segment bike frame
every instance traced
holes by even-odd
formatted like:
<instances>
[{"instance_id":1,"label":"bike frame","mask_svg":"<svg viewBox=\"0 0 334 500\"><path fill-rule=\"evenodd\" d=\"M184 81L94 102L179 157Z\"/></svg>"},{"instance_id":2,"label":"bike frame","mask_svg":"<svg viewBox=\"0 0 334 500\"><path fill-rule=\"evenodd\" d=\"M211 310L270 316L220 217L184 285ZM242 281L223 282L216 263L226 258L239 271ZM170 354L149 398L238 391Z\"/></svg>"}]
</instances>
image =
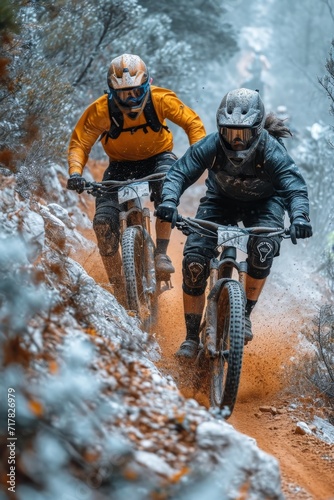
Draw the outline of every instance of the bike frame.
<instances>
[{"instance_id":1,"label":"bike frame","mask_svg":"<svg viewBox=\"0 0 334 500\"><path fill-rule=\"evenodd\" d=\"M247 245L241 243L242 236L257 235L275 236L279 235L283 238L288 237L288 229L260 227L256 228L240 228L236 226L222 226L209 221L183 217L179 215L175 226L187 236L192 233L196 233L217 239L217 248L221 249L218 257L211 259L210 263L209 286L204 321L200 327L201 345L196 361L199 367L204 358L209 365L209 370L205 364L205 373L210 373L210 402L212 407L222 410L224 418L229 418L233 411L237 396L242 366L244 342L245 314L246 295L245 290L247 270L247 260L237 260L237 248L247 253Z\"/></svg>"},{"instance_id":2,"label":"bike frame","mask_svg":"<svg viewBox=\"0 0 334 500\"><path fill-rule=\"evenodd\" d=\"M120 241L122 257L122 267L121 271L124 281L128 308L134 311L139 318L143 326L149 330L155 321L157 302L157 296L162 292L161 283L156 278L154 257L155 247L151 234L151 219L149 207L143 206L141 198L149 194L148 182L162 180L166 174L152 174L138 180L116 181L107 181L87 183L85 190L94 196L105 196L117 189L119 201L123 208L119 213L120 229Z\"/></svg>"}]
</instances>

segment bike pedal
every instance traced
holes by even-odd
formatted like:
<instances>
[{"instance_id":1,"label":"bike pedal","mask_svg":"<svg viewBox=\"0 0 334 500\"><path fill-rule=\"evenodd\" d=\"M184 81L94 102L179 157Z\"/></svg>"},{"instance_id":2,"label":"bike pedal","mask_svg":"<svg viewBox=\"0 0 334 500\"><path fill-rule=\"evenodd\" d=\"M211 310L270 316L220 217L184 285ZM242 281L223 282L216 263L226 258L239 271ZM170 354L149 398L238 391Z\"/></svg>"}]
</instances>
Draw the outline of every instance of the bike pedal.
<instances>
[{"instance_id":1,"label":"bike pedal","mask_svg":"<svg viewBox=\"0 0 334 500\"><path fill-rule=\"evenodd\" d=\"M170 275L168 279L160 279L159 277L159 281L164 283L164 285L160 287L160 290L161 292L172 289L173 287L170 277Z\"/></svg>"},{"instance_id":2,"label":"bike pedal","mask_svg":"<svg viewBox=\"0 0 334 500\"><path fill-rule=\"evenodd\" d=\"M169 280L165 281L165 286L166 284L167 289L172 289L173 287L173 286L170 278Z\"/></svg>"}]
</instances>

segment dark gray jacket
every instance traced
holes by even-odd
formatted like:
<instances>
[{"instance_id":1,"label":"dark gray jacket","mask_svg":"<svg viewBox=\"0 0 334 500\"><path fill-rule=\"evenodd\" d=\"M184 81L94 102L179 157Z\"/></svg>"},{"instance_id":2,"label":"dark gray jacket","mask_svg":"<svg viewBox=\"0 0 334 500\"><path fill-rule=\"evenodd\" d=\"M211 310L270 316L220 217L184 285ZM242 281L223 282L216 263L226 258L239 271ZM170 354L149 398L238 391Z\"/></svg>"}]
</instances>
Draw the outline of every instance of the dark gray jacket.
<instances>
[{"instance_id":1,"label":"dark gray jacket","mask_svg":"<svg viewBox=\"0 0 334 500\"><path fill-rule=\"evenodd\" d=\"M170 169L165 180L163 190L163 201L172 201L178 204L181 195L191 185L208 169L208 177L206 181L207 195L216 197L221 196L244 202L250 202L268 198L276 195L282 198L291 220L300 215L309 216L309 204L306 184L299 170L281 142L270 134L264 128L255 155L240 167L234 166L227 158L220 144L218 133L212 133L190 147L184 155Z\"/></svg>"}]
</instances>

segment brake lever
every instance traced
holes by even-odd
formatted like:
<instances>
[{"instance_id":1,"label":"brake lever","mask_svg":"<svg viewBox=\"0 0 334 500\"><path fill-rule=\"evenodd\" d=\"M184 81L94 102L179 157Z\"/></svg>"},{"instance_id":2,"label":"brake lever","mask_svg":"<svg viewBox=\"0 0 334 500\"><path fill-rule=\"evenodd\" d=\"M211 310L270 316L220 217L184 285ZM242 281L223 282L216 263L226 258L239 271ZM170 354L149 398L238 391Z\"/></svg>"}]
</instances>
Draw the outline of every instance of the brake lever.
<instances>
[{"instance_id":1,"label":"brake lever","mask_svg":"<svg viewBox=\"0 0 334 500\"><path fill-rule=\"evenodd\" d=\"M182 220L176 222L176 226L184 235L188 236L196 231L187 224L187 223Z\"/></svg>"}]
</instances>

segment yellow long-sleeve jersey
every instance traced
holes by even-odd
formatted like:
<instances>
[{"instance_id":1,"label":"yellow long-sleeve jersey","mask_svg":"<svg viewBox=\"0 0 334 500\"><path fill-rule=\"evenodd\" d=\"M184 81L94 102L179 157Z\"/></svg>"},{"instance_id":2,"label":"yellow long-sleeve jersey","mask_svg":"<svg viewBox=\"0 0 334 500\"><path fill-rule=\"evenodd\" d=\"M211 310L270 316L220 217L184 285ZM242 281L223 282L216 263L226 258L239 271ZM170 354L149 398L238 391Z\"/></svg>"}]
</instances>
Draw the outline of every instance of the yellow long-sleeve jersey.
<instances>
[{"instance_id":1,"label":"yellow long-sleeve jersey","mask_svg":"<svg viewBox=\"0 0 334 500\"><path fill-rule=\"evenodd\" d=\"M92 103L84 112L77 123L71 137L68 150L68 156L69 174L77 173L81 175L90 153L91 149L102 133L110 130L110 122L108 106L108 96L105 94ZM149 126L145 134L142 128L132 134L128 131L122 132L116 140L110 138L106 141L102 141L102 146L111 161L134 161L146 159L163 152L173 150L173 134L164 128L155 133ZM151 86L151 97L158 119L162 125L166 125L166 119L183 128L187 135L190 145L203 138L206 134L204 126L200 118L196 112L182 102L173 91L159 87ZM145 114L141 113L135 121L124 114L124 128L135 127L146 123Z\"/></svg>"}]
</instances>

